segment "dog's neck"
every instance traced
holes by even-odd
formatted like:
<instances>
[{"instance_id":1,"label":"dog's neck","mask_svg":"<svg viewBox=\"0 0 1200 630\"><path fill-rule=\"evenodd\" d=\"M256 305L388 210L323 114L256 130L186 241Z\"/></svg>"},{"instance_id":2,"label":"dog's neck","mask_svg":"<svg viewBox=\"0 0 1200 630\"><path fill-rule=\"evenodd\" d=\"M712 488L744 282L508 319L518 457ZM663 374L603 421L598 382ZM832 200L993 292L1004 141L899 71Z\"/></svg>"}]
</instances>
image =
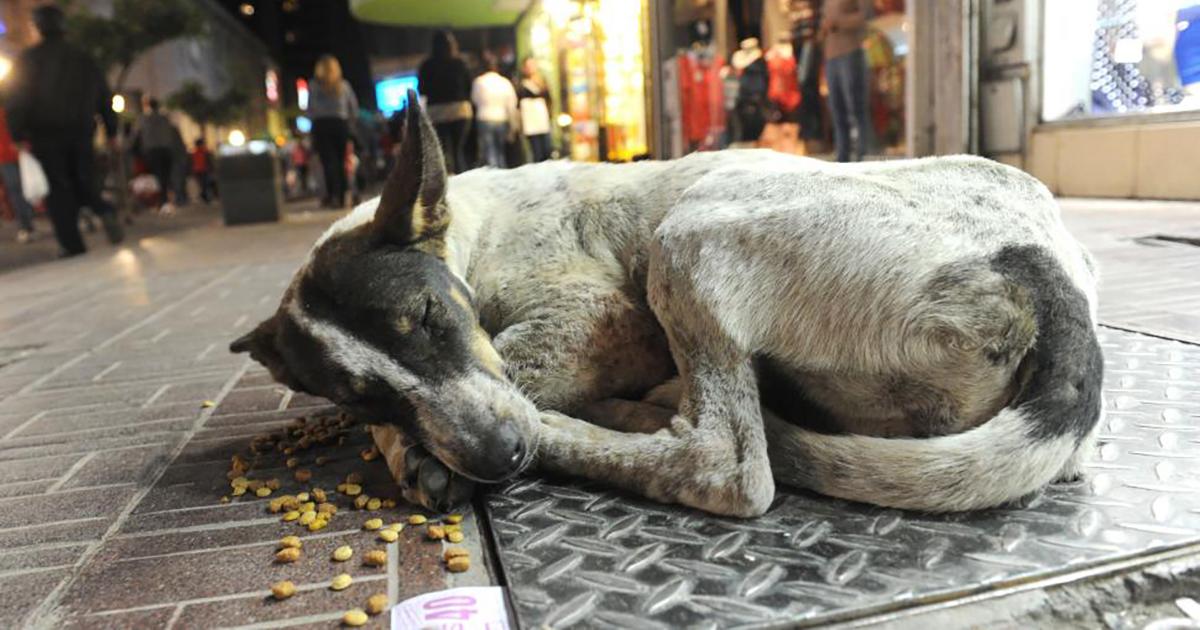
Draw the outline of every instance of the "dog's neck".
<instances>
[{"instance_id":1,"label":"dog's neck","mask_svg":"<svg viewBox=\"0 0 1200 630\"><path fill-rule=\"evenodd\" d=\"M468 286L467 277L472 257L476 250L484 220L479 204L466 199L459 187L454 186L454 178L450 179L446 201L449 207L450 219L446 235L446 264L455 275Z\"/></svg>"}]
</instances>

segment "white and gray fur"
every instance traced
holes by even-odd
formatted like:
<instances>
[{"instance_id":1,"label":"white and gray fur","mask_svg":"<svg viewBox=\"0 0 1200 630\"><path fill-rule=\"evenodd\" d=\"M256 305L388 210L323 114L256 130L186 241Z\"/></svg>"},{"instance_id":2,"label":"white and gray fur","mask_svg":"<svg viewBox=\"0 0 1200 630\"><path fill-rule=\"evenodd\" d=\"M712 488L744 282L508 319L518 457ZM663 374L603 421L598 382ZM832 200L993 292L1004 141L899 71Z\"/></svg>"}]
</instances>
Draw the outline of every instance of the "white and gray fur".
<instances>
[{"instance_id":1,"label":"white and gray fur","mask_svg":"<svg viewBox=\"0 0 1200 630\"><path fill-rule=\"evenodd\" d=\"M1094 263L1065 229L1049 191L1023 172L984 159L966 156L843 165L763 151L699 153L679 160L621 165L550 162L508 170L476 170L449 179L443 203L449 218L441 260L468 288L479 323L503 361L503 378L488 387L537 405L537 422L518 422L539 469L597 479L659 500L729 515L755 516L769 508L777 481L856 501L916 510L949 511L991 507L1020 498L1057 479L1075 477L1100 416L1101 357L1095 335L1096 281ZM332 226L322 242L372 223L378 200L366 203ZM445 447L430 450L458 472L469 453L448 453ZM388 382L402 380L395 365L381 371ZM376 370L372 360L350 371Z\"/></svg>"}]
</instances>

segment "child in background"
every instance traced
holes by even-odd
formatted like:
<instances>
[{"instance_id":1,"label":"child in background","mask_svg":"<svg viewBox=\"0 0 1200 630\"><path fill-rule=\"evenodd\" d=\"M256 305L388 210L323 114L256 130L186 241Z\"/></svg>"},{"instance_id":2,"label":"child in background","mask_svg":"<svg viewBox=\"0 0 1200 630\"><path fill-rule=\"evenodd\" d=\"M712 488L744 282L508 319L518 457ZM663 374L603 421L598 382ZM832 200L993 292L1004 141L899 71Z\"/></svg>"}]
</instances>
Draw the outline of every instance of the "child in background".
<instances>
[{"instance_id":1,"label":"child in background","mask_svg":"<svg viewBox=\"0 0 1200 630\"><path fill-rule=\"evenodd\" d=\"M208 204L216 195L215 183L212 178L213 158L212 153L207 149L205 139L201 138L194 141L194 148L191 153L191 171L199 189L199 193L204 203Z\"/></svg>"}]
</instances>

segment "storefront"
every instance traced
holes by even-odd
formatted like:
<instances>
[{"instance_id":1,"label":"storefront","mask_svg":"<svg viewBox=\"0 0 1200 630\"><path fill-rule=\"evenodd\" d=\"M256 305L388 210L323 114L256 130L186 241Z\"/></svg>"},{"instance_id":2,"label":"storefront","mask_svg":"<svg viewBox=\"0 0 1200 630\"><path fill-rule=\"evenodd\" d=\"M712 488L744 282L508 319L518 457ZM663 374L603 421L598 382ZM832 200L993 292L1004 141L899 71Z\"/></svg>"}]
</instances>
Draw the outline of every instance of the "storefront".
<instances>
[{"instance_id":1,"label":"storefront","mask_svg":"<svg viewBox=\"0 0 1200 630\"><path fill-rule=\"evenodd\" d=\"M1022 164L1057 192L1065 195L1182 199L1200 199L1200 181L1195 166L1200 163L1200 0L1076 0L1069 3L1041 0L1041 45L1040 102L1032 105L1037 117Z\"/></svg>"},{"instance_id":2,"label":"storefront","mask_svg":"<svg viewBox=\"0 0 1200 630\"><path fill-rule=\"evenodd\" d=\"M533 58L551 90L551 118L556 122L555 139L562 155L578 161L629 161L649 156L651 152L651 130L650 125L648 0L535 0L517 26L517 49L520 59Z\"/></svg>"},{"instance_id":3,"label":"storefront","mask_svg":"<svg viewBox=\"0 0 1200 630\"><path fill-rule=\"evenodd\" d=\"M669 28L656 31L672 39L671 53L663 58L663 112L668 131L670 155L735 146L761 146L789 153L827 155L832 152L829 92L819 33L823 3L819 0L690 0L673 2ZM909 23L904 0L863 1L867 21L862 44L867 65L864 97L869 114L865 140L870 154L903 154L905 150L905 79Z\"/></svg>"}]
</instances>

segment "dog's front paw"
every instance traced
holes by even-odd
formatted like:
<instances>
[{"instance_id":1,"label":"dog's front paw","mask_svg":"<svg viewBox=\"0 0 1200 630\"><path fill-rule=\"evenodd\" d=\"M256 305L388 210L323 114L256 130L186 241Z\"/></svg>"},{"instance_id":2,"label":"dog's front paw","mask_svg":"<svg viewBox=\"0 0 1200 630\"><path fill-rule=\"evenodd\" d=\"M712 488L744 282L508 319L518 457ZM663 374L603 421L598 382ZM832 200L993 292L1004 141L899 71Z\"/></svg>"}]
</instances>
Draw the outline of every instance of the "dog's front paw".
<instances>
[{"instance_id":1,"label":"dog's front paw","mask_svg":"<svg viewBox=\"0 0 1200 630\"><path fill-rule=\"evenodd\" d=\"M473 495L475 483L451 470L418 443L389 425L374 425L371 430L376 444L383 455L404 499L434 512L446 512L456 506L466 504Z\"/></svg>"}]
</instances>

